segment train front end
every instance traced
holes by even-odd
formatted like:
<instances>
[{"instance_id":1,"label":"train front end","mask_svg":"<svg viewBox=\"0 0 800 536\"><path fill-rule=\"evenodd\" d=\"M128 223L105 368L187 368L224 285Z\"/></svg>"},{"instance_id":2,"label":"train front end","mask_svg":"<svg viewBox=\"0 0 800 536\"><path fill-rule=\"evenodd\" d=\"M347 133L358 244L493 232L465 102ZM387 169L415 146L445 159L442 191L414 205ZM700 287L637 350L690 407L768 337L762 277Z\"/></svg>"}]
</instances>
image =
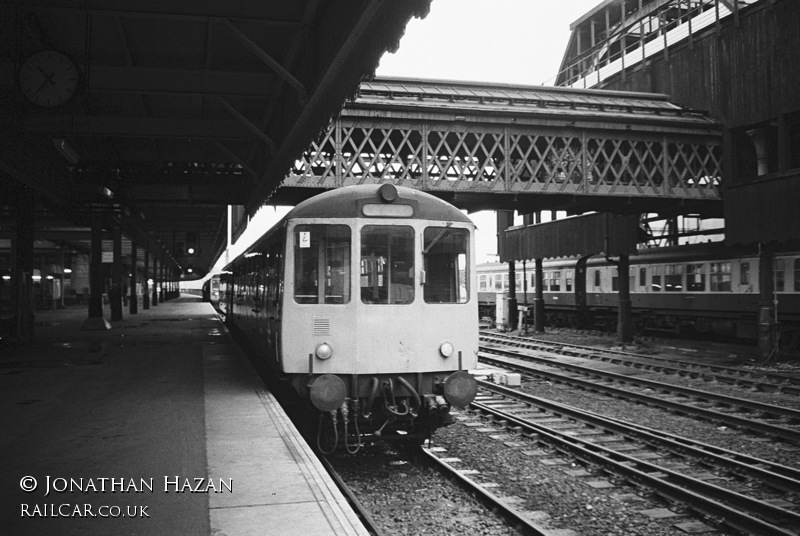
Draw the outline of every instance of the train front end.
<instances>
[{"instance_id":1,"label":"train front end","mask_svg":"<svg viewBox=\"0 0 800 536\"><path fill-rule=\"evenodd\" d=\"M318 439L322 451L344 444L351 450L358 449L364 436L401 437L420 440L450 420L449 408L469 405L477 391L477 383L467 371L477 365L478 323L474 252L474 225L468 217L452 206L424 192L386 184L381 186L354 186L327 192L295 207L287 216L286 273L283 308L282 369L293 376L294 387L314 405L320 417Z\"/></svg>"}]
</instances>

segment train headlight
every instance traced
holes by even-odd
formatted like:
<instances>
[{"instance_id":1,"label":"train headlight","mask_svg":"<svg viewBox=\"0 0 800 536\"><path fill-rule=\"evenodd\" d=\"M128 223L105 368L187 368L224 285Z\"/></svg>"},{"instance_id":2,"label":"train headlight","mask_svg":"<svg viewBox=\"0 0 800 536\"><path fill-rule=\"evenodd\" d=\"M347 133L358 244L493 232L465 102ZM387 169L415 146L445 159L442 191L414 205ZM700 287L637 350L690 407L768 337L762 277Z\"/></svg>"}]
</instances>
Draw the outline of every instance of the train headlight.
<instances>
[{"instance_id":1,"label":"train headlight","mask_svg":"<svg viewBox=\"0 0 800 536\"><path fill-rule=\"evenodd\" d=\"M332 349L330 345L324 342L317 346L315 352L316 356L320 359L325 360L329 359L332 355Z\"/></svg>"},{"instance_id":2,"label":"train headlight","mask_svg":"<svg viewBox=\"0 0 800 536\"><path fill-rule=\"evenodd\" d=\"M446 358L450 357L454 353L454 349L453 345L449 342L445 342L440 345L439 351L442 356Z\"/></svg>"}]
</instances>

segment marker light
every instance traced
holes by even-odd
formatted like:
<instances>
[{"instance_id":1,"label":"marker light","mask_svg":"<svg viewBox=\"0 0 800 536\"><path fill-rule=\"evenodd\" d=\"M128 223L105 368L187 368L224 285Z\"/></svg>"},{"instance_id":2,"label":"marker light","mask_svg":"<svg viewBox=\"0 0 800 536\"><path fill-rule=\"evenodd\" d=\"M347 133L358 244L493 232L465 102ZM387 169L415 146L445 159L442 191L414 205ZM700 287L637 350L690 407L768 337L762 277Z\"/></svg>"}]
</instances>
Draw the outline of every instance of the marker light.
<instances>
[{"instance_id":1,"label":"marker light","mask_svg":"<svg viewBox=\"0 0 800 536\"><path fill-rule=\"evenodd\" d=\"M454 349L453 345L449 342L446 342L442 343L439 349L441 355L446 358L450 357L454 353Z\"/></svg>"},{"instance_id":2,"label":"marker light","mask_svg":"<svg viewBox=\"0 0 800 536\"><path fill-rule=\"evenodd\" d=\"M315 353L318 358L324 360L329 359L332 355L332 348L327 343L323 342L316 347Z\"/></svg>"}]
</instances>

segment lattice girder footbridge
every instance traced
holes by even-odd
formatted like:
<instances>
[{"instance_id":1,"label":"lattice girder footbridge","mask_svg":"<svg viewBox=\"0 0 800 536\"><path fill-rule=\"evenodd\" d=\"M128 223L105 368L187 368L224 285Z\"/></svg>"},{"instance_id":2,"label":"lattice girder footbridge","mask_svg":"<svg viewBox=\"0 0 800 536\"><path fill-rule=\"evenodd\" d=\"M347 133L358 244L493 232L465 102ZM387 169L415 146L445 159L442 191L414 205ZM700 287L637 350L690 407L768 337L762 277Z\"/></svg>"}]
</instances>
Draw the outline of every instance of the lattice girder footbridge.
<instances>
[{"instance_id":1,"label":"lattice girder footbridge","mask_svg":"<svg viewBox=\"0 0 800 536\"><path fill-rule=\"evenodd\" d=\"M305 197L315 191L355 184L390 182L430 192L469 210L494 209L565 210L573 214L597 209L618 212L701 212L711 216L722 212L720 197L722 154L720 125L702 113L671 104L666 95L547 87L488 84L434 80L379 79L361 83L359 91L297 162L270 203Z\"/></svg>"}]
</instances>

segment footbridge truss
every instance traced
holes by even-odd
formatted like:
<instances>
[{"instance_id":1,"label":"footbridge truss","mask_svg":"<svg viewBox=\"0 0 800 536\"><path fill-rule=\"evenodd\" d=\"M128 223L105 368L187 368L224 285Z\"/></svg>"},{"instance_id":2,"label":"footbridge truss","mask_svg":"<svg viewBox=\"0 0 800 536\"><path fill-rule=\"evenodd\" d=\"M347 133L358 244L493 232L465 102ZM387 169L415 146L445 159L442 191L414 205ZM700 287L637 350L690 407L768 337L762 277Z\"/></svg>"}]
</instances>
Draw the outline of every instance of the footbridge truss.
<instances>
[{"instance_id":1,"label":"footbridge truss","mask_svg":"<svg viewBox=\"0 0 800 536\"><path fill-rule=\"evenodd\" d=\"M593 210L623 213L702 214L709 217L721 214L721 126L704 114L671 104L666 95L564 88L487 84L432 80L378 79L361 83L359 90L296 164L269 203L296 201L318 191L354 184L390 182L430 192L468 210L511 209L529 212L540 210L562 210L575 214Z\"/></svg>"}]
</instances>

